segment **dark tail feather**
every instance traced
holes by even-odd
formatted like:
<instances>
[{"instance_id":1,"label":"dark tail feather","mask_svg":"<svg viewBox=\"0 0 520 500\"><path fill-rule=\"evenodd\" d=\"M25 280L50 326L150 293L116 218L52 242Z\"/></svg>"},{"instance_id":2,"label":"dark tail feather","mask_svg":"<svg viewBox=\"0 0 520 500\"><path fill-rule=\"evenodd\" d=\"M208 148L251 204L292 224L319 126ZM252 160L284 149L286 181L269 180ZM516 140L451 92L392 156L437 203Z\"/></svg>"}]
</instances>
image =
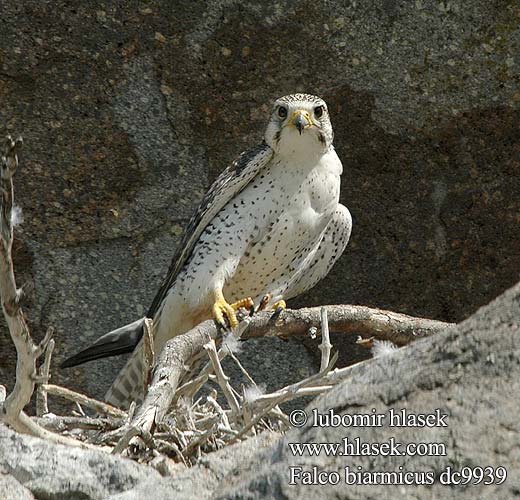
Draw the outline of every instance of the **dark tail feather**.
<instances>
[{"instance_id":1,"label":"dark tail feather","mask_svg":"<svg viewBox=\"0 0 520 500\"><path fill-rule=\"evenodd\" d=\"M67 368L76 366L92 360L124 354L132 352L139 342L143 335L144 318L141 319L105 334L89 347L83 350L62 362L59 368Z\"/></svg>"}]
</instances>

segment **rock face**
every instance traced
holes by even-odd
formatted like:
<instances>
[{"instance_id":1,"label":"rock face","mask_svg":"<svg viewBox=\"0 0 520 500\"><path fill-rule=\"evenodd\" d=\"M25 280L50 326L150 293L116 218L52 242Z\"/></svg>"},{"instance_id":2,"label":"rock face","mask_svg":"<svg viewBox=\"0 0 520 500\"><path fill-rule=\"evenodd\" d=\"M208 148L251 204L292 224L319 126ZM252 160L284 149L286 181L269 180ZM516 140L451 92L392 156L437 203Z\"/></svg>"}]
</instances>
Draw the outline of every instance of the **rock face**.
<instances>
[{"instance_id":1,"label":"rock face","mask_svg":"<svg viewBox=\"0 0 520 500\"><path fill-rule=\"evenodd\" d=\"M227 482L228 478L238 474L241 468L258 467L257 459L260 452L266 449L280 437L276 434L267 432L251 439L218 451L204 458L194 467L187 469L174 471L173 475L159 479L152 479L126 491L109 497L109 500L138 500L147 497L150 491L154 492L155 498L167 499L172 498L186 500L198 500L204 498L210 498L223 482Z\"/></svg>"},{"instance_id":2,"label":"rock face","mask_svg":"<svg viewBox=\"0 0 520 500\"><path fill-rule=\"evenodd\" d=\"M11 500L34 500L34 497L30 491L21 484L12 476L3 470L0 470L0 492L4 498Z\"/></svg>"},{"instance_id":3,"label":"rock face","mask_svg":"<svg viewBox=\"0 0 520 500\"><path fill-rule=\"evenodd\" d=\"M280 1L275 6L254 1L234 2L227 0L124 3L89 2L83 3L27 1L3 2L0 43L0 133L24 134L26 145L16 183L17 200L24 210L25 221L18 231L15 251L18 282L32 281L36 285L26 309L37 337L50 325L57 327L56 361L109 330L142 316L164 276L184 223L209 184L238 153L260 141L272 99L295 90L321 94L329 104L336 136L335 145L345 165L342 198L353 214L354 228L350 246L327 280L296 303L310 305L335 302L362 303L445 320L461 320L516 281L520 270L519 126L520 118L518 3L512 2L363 1L359 2ZM122 360L98 362L63 374L53 369L53 380L101 396ZM6 334L0 336L0 380L10 382L15 354Z\"/></svg>"},{"instance_id":4,"label":"rock face","mask_svg":"<svg viewBox=\"0 0 520 500\"><path fill-rule=\"evenodd\" d=\"M172 498L193 499L208 498L226 475L235 473L240 464L245 467L251 460L256 460L258 453L272 445L280 437L275 433L267 433L218 451L203 459L195 466L188 469L179 464L168 463L160 469L173 475L162 477L154 468L99 451L87 450L52 444L36 438L18 434L0 424L0 498L8 500L30 500L35 498L50 500L95 500L99 499L122 500L137 500L145 498L153 491L153 498L163 499Z\"/></svg>"},{"instance_id":5,"label":"rock face","mask_svg":"<svg viewBox=\"0 0 520 500\"><path fill-rule=\"evenodd\" d=\"M159 479L161 475L152 468L96 450L87 450L52 444L36 438L17 434L0 424L0 487L0 498L31 498L29 491L37 498L53 500L66 499L99 499L134 487L141 481Z\"/></svg>"},{"instance_id":6,"label":"rock face","mask_svg":"<svg viewBox=\"0 0 520 500\"><path fill-rule=\"evenodd\" d=\"M18 435L0 426L0 495L15 491L9 498L31 498L28 489L35 497L53 500L69 498L128 500L143 499L153 491L154 497L187 500L206 498L233 499L293 499L346 498L350 499L487 498L508 500L520 494L520 425L518 420L520 380L520 283L454 329L353 367L351 377L327 394L316 399L305 409L309 419L305 426L291 430L283 438L273 434L264 434L206 456L191 470L175 464L163 478L151 468L100 452L80 450L49 444L35 438ZM446 455L436 456L442 449L430 450L425 456L357 456L294 454L288 443L342 443L345 436L353 443L357 437L362 443L388 443L392 438L403 445L397 450L404 452L407 443L437 443L445 446ZM374 485L344 484L345 466L356 472L432 472L433 485ZM486 466L507 469L507 478L502 485L440 485L440 475L450 467L455 471ZM324 416L333 412L339 418L351 418L355 415L386 415L379 426L331 426L313 427L313 410ZM339 472L342 481L337 485L290 483L290 467L301 467L302 471ZM390 409L399 415L403 409L410 414L431 414L439 416L434 427L389 427ZM408 480L420 483L419 475Z\"/></svg>"}]
</instances>

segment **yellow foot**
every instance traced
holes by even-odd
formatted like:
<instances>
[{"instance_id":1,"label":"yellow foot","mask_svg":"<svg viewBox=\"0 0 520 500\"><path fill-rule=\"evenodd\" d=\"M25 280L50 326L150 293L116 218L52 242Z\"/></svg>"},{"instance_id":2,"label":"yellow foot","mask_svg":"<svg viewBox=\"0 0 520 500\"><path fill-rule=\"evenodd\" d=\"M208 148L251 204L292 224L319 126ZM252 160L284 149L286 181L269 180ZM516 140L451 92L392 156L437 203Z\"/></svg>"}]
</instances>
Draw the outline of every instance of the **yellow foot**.
<instances>
[{"instance_id":1,"label":"yellow foot","mask_svg":"<svg viewBox=\"0 0 520 500\"><path fill-rule=\"evenodd\" d=\"M230 304L226 301L221 290L220 289L215 291L215 301L213 305L213 315L218 324L225 328L226 324L225 317L227 319L231 328L238 326L238 322L235 311L243 307L249 309L254 305L251 298L246 298Z\"/></svg>"},{"instance_id":2,"label":"yellow foot","mask_svg":"<svg viewBox=\"0 0 520 500\"><path fill-rule=\"evenodd\" d=\"M244 308L250 311L251 307L254 307L254 303L251 297L247 297L231 304L231 308L232 307L234 311L238 311L240 308Z\"/></svg>"},{"instance_id":3,"label":"yellow foot","mask_svg":"<svg viewBox=\"0 0 520 500\"><path fill-rule=\"evenodd\" d=\"M282 309L287 309L286 302L282 299L273 304L272 307L273 310Z\"/></svg>"}]
</instances>

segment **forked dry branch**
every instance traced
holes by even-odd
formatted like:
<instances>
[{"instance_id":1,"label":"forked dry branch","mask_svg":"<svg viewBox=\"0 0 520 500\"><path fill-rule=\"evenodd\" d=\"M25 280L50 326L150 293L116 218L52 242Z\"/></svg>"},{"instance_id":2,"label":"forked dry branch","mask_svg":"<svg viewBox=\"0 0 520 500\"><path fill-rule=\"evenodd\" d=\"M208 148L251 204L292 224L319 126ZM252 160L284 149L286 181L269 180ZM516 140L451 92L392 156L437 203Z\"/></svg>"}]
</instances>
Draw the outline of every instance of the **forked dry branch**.
<instances>
[{"instance_id":1,"label":"forked dry branch","mask_svg":"<svg viewBox=\"0 0 520 500\"><path fill-rule=\"evenodd\" d=\"M21 306L23 292L16 287L12 258L13 226L15 209L14 200L13 178L18 166L18 154L22 145L22 138L13 141L9 135L5 143L5 154L1 157L0 172L1 202L0 213L0 294L4 316L17 353L16 378L14 388L0 405L0 419L20 432L28 433L60 443L77 446L86 446L86 444L68 437L53 433L42 427L24 412L25 406L30 402L38 376L36 366L37 360L44 352L52 337L52 332L50 328L41 343L35 344L30 334Z\"/></svg>"}]
</instances>

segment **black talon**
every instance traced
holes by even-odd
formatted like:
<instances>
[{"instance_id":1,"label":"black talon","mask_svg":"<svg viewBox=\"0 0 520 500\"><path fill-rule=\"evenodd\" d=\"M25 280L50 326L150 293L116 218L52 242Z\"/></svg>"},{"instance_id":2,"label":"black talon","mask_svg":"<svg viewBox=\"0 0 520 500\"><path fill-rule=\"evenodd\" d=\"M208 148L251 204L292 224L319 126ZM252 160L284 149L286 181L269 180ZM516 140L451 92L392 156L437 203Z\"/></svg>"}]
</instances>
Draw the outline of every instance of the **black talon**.
<instances>
[{"instance_id":1,"label":"black talon","mask_svg":"<svg viewBox=\"0 0 520 500\"><path fill-rule=\"evenodd\" d=\"M275 309L275 310L271 317L270 316L269 322L276 322L279 317L284 309L283 307L279 306Z\"/></svg>"},{"instance_id":2,"label":"black talon","mask_svg":"<svg viewBox=\"0 0 520 500\"><path fill-rule=\"evenodd\" d=\"M221 334L224 332L228 332L230 331L226 324L221 323L215 319L214 318L214 322L218 333Z\"/></svg>"},{"instance_id":3,"label":"black talon","mask_svg":"<svg viewBox=\"0 0 520 500\"><path fill-rule=\"evenodd\" d=\"M270 294L266 293L262 298L255 312L263 311L267 306L271 297L270 298Z\"/></svg>"}]
</instances>

